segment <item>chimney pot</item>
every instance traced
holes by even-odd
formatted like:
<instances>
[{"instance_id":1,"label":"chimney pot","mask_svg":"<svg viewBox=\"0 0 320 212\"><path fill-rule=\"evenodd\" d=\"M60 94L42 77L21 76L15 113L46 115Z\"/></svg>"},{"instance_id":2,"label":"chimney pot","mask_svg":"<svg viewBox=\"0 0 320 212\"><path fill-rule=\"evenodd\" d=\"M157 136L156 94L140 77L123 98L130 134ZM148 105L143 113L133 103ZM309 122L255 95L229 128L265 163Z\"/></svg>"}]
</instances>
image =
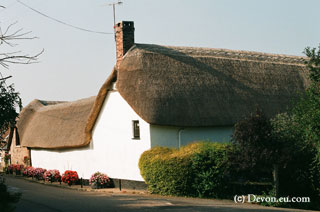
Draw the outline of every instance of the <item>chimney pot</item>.
<instances>
[{"instance_id":1,"label":"chimney pot","mask_svg":"<svg viewBox=\"0 0 320 212\"><path fill-rule=\"evenodd\" d=\"M118 70L120 64L123 57L126 53L134 44L134 22L132 21L123 21L118 23L117 23L115 27L116 49L116 53L117 61L116 66Z\"/></svg>"}]
</instances>

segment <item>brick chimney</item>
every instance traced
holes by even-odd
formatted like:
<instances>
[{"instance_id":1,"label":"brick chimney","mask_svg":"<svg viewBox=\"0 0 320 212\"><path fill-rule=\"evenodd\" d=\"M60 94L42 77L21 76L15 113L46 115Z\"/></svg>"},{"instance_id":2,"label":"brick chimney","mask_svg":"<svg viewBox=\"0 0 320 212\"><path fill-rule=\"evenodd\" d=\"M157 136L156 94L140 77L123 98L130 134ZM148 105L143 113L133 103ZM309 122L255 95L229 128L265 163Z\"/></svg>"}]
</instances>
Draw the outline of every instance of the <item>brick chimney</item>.
<instances>
[{"instance_id":1,"label":"brick chimney","mask_svg":"<svg viewBox=\"0 0 320 212\"><path fill-rule=\"evenodd\" d=\"M116 67L119 68L119 65L123 57L126 53L134 44L134 22L132 21L123 21L121 22L116 24L115 27L116 50L116 59L117 57Z\"/></svg>"}]
</instances>

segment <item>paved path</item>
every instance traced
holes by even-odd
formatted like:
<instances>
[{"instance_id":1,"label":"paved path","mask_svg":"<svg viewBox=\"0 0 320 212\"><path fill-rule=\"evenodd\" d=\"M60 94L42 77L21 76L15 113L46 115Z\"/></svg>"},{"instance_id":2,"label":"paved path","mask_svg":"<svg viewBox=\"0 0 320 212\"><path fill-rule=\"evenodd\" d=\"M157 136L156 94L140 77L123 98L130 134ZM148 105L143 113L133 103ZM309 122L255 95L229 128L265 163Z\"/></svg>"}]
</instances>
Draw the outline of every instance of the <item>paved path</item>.
<instances>
[{"instance_id":1,"label":"paved path","mask_svg":"<svg viewBox=\"0 0 320 212\"><path fill-rule=\"evenodd\" d=\"M269 208L256 205L246 204L236 204L232 201L226 200L212 200L188 198L165 197L150 195L138 195L118 193L80 191L61 188L41 184L28 181L22 178L19 178L6 176L6 183L11 192L21 192L22 196L20 200L16 205L16 211L19 212L43 212L66 211L70 212L75 211L83 211L87 212L96 211L197 211L234 212L255 211L270 212L301 211L300 210L273 208Z\"/></svg>"}]
</instances>

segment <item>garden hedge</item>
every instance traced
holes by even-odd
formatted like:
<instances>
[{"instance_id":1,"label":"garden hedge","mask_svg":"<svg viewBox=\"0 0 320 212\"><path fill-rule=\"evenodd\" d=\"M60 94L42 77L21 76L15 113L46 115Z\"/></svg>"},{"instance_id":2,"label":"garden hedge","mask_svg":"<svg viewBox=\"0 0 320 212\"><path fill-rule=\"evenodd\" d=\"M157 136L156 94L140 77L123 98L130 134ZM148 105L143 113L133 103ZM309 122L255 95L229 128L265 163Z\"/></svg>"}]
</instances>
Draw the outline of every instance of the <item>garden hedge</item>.
<instances>
[{"instance_id":1,"label":"garden hedge","mask_svg":"<svg viewBox=\"0 0 320 212\"><path fill-rule=\"evenodd\" d=\"M226 149L229 145L225 144L208 142L196 142L180 148L181 149L162 147L156 147L143 153L141 156L139 163L141 174L144 178L150 192L165 195L191 196L208 197L222 197L226 189L226 182L225 171L227 168L227 153Z\"/></svg>"}]
</instances>

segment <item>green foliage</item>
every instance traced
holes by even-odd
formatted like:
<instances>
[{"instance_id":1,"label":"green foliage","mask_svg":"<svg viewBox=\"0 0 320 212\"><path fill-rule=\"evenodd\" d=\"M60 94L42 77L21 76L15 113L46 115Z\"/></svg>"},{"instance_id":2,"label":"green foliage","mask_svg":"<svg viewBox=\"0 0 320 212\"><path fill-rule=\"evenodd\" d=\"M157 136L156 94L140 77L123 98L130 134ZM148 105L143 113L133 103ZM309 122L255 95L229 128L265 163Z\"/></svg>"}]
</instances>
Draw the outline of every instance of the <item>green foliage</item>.
<instances>
[{"instance_id":1,"label":"green foliage","mask_svg":"<svg viewBox=\"0 0 320 212\"><path fill-rule=\"evenodd\" d=\"M265 179L261 181L272 181L273 164L277 164L279 168L279 180L280 196L310 197L313 202L320 202L320 180L320 170L318 152L315 143L308 139L305 132L305 128L300 121L298 115L285 113L277 115L274 119L270 120L264 117L260 110L253 114L236 124L233 136L233 151L230 152L230 157L231 175L234 181L241 179L245 181L257 181ZM296 204L295 207L300 207L302 204ZM311 207L317 207L315 204Z\"/></svg>"},{"instance_id":2,"label":"green foliage","mask_svg":"<svg viewBox=\"0 0 320 212\"><path fill-rule=\"evenodd\" d=\"M7 167L10 159L11 159L11 154L7 153L5 153L4 160L6 168Z\"/></svg>"},{"instance_id":3,"label":"green foliage","mask_svg":"<svg viewBox=\"0 0 320 212\"><path fill-rule=\"evenodd\" d=\"M286 144L284 153L287 158L280 164L279 171L280 193L281 196L292 196L301 197L306 196L311 198L311 203L309 206L316 207L320 207L315 204L320 201L320 167L319 152L314 142L308 140L305 134L305 129L301 122L299 122L299 118L294 114L289 115L287 114L280 114L272 120L272 125L274 130L273 134L275 139L282 143ZM295 208L296 207L302 204L294 204Z\"/></svg>"},{"instance_id":4,"label":"green foliage","mask_svg":"<svg viewBox=\"0 0 320 212\"><path fill-rule=\"evenodd\" d=\"M320 106L319 108L320 102L320 89L314 87L310 87L306 93L297 103L293 109L290 115L293 116L297 124L296 125L301 134L301 138L318 146L320 145Z\"/></svg>"},{"instance_id":5,"label":"green foliage","mask_svg":"<svg viewBox=\"0 0 320 212\"><path fill-rule=\"evenodd\" d=\"M305 48L304 53L308 58L309 59L305 62L309 71L309 76L312 82L312 83L316 84L320 82L320 45L319 43L318 50L315 48L311 48L309 47Z\"/></svg>"},{"instance_id":6,"label":"green foliage","mask_svg":"<svg viewBox=\"0 0 320 212\"><path fill-rule=\"evenodd\" d=\"M264 115L261 110L257 109L256 113L251 113L248 117L236 124L232 138L233 151L230 154L230 162L234 170L232 175L236 175L238 179L234 179L238 182L240 177L244 181L259 181L264 178L268 178L268 181L270 181L272 171L274 163L278 162L281 150L281 146L276 143L272 136L272 127L270 122Z\"/></svg>"},{"instance_id":7,"label":"green foliage","mask_svg":"<svg viewBox=\"0 0 320 212\"><path fill-rule=\"evenodd\" d=\"M0 131L0 135L1 135L7 131L10 126L14 126L15 125L16 117L19 115L16 111L16 107L22 107L21 100L19 96L19 93L15 92L13 85L7 86L6 85L4 80L0 80Z\"/></svg>"},{"instance_id":8,"label":"green foliage","mask_svg":"<svg viewBox=\"0 0 320 212\"><path fill-rule=\"evenodd\" d=\"M193 143L178 149L163 147L156 147L143 153L141 156L139 163L141 174L144 178L150 192L165 195L191 196L208 197L210 196L219 197L224 187L225 178L223 177L226 166L224 166L226 159L226 145L204 142L200 142L196 143Z\"/></svg>"},{"instance_id":9,"label":"green foliage","mask_svg":"<svg viewBox=\"0 0 320 212\"><path fill-rule=\"evenodd\" d=\"M165 195L188 195L191 189L191 173L190 175L191 169L190 153L181 151L181 153L176 149L171 149L164 147L155 147L148 151L144 152L141 156L139 163L139 167L142 175L148 185L148 189L151 193L155 193Z\"/></svg>"},{"instance_id":10,"label":"green foliage","mask_svg":"<svg viewBox=\"0 0 320 212\"><path fill-rule=\"evenodd\" d=\"M311 81L311 85L307 90L305 94L297 103L293 109L291 115L295 116L295 118L299 124L300 129L302 129L303 139L313 143L319 147L320 145L320 106L319 108L320 102L320 44L318 48L319 49L307 47L304 52L308 58L305 62L309 71L309 77Z\"/></svg>"},{"instance_id":11,"label":"green foliage","mask_svg":"<svg viewBox=\"0 0 320 212\"><path fill-rule=\"evenodd\" d=\"M293 108L287 113L277 115L271 122L272 126L272 136L278 143L285 144L282 152L287 156L281 163L279 168L280 188L280 192L282 196L290 195L291 196L307 196L311 198L311 204L301 206L303 207L307 206L311 208L320 208L320 157L319 153L320 145L320 64L320 45L318 49L307 47L304 52L308 58L306 64L309 71L309 77L311 82L310 86L297 102L295 104ZM293 207L299 207L302 205L297 204Z\"/></svg>"},{"instance_id":12,"label":"green foliage","mask_svg":"<svg viewBox=\"0 0 320 212\"><path fill-rule=\"evenodd\" d=\"M196 193L196 196L203 197L215 197L217 198L226 196L227 185L229 180L226 175L228 167L227 158L227 153L226 149L229 145L218 143L201 142L197 144L197 151L192 155L191 160L193 176L192 187Z\"/></svg>"}]
</instances>

